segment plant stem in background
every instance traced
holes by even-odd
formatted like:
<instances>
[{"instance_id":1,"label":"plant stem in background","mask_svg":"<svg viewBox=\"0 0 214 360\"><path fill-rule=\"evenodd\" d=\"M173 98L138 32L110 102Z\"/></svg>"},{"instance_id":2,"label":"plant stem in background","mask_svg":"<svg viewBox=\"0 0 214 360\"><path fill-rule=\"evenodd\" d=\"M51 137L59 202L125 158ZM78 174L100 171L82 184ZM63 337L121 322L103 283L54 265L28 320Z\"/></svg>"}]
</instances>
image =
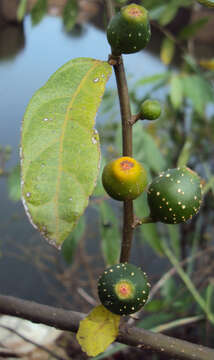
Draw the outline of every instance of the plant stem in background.
<instances>
[{"instance_id":1,"label":"plant stem in background","mask_svg":"<svg viewBox=\"0 0 214 360\"><path fill-rule=\"evenodd\" d=\"M204 312L206 313L207 317L212 324L214 324L214 315L211 313L209 308L207 308L207 305L205 301L201 296L195 287L193 283L189 277L184 271L180 265L177 259L169 247L166 241L164 239L163 243L163 247L166 255L169 259L170 261L175 267L178 273L195 300Z\"/></svg>"},{"instance_id":2,"label":"plant stem in background","mask_svg":"<svg viewBox=\"0 0 214 360\"><path fill-rule=\"evenodd\" d=\"M198 322L204 320L204 316L202 315L197 315L199 316L194 316L180 319L171 321L171 322L166 323L156 326L150 330L154 332L160 332L167 331L171 329L173 329L177 327L184 326L188 324L193 324L191 323Z\"/></svg>"},{"instance_id":3,"label":"plant stem in background","mask_svg":"<svg viewBox=\"0 0 214 360\"><path fill-rule=\"evenodd\" d=\"M115 10L112 0L105 0L106 10L107 16L108 22L115 13Z\"/></svg>"}]
</instances>

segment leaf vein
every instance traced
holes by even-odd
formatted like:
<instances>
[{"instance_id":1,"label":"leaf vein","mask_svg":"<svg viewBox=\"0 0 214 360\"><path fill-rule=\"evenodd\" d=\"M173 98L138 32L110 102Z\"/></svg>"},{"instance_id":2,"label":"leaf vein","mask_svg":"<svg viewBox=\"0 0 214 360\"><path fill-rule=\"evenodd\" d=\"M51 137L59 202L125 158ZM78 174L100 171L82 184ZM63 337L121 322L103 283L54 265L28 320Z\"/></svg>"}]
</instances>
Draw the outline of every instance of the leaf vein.
<instances>
[{"instance_id":1,"label":"leaf vein","mask_svg":"<svg viewBox=\"0 0 214 360\"><path fill-rule=\"evenodd\" d=\"M62 160L63 146L63 142L65 134L65 132L69 117L68 116L68 110L67 110L64 122L62 128L62 130L60 138L60 146L59 151L60 157L59 155L58 169L58 173L56 187L56 194L54 198L54 202L55 206L54 208L55 212L56 224L56 238L58 238L59 228L59 217L58 210L57 206L59 197L59 191L61 178L62 170ZM71 108L73 104L83 85L91 73L99 64L100 63L95 63L87 72L82 79L79 84L79 85L76 90L71 101L69 108Z\"/></svg>"}]
</instances>

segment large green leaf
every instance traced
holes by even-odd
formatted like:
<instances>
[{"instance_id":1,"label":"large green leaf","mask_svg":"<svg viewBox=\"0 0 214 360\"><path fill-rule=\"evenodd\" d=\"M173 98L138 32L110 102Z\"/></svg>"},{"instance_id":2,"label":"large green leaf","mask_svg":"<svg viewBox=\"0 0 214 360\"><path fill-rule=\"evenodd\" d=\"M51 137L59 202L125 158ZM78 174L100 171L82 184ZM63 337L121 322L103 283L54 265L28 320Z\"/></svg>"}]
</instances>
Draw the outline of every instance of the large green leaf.
<instances>
[{"instance_id":1,"label":"large green leaf","mask_svg":"<svg viewBox=\"0 0 214 360\"><path fill-rule=\"evenodd\" d=\"M22 162L22 195L25 208L30 220L51 244L59 247L68 236L86 207L88 203L88 199L93 191L98 173L100 153L99 140L97 132L94 128L95 117L108 79L111 73L111 67L108 63L88 58L79 58L70 61L56 71L43 87L35 93L28 106L23 120L21 156Z\"/></svg>"}]
</instances>

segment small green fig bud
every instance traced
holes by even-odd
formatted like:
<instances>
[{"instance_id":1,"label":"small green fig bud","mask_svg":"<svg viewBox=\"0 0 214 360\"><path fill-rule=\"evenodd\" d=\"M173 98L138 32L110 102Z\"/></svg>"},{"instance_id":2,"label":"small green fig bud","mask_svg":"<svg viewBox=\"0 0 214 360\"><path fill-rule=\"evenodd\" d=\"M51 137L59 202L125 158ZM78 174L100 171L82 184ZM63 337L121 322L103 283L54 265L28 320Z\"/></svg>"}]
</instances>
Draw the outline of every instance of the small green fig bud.
<instances>
[{"instance_id":1,"label":"small green fig bud","mask_svg":"<svg viewBox=\"0 0 214 360\"><path fill-rule=\"evenodd\" d=\"M151 35L150 25L149 20L148 11L143 7L139 5L135 4L130 4L122 8L120 12L113 16L107 28L107 37L108 41L111 46L113 55L128 54L137 52L145 48L150 39Z\"/></svg>"},{"instance_id":2,"label":"small green fig bud","mask_svg":"<svg viewBox=\"0 0 214 360\"><path fill-rule=\"evenodd\" d=\"M145 190L147 183L147 175L146 171L140 163L134 159L130 157L120 157L120 158L113 160L107 164L104 168L102 176L102 182L104 187L106 191L113 199L121 201L128 200L132 200L136 198Z\"/></svg>"},{"instance_id":3,"label":"small green fig bud","mask_svg":"<svg viewBox=\"0 0 214 360\"><path fill-rule=\"evenodd\" d=\"M98 292L99 298L101 302L107 309L113 313L121 315L126 315L134 313L140 310L145 304L148 298L150 287L146 273L139 268L132 264L126 263L120 263L110 267L103 272L99 279L98 284Z\"/></svg>"},{"instance_id":4,"label":"small green fig bud","mask_svg":"<svg viewBox=\"0 0 214 360\"><path fill-rule=\"evenodd\" d=\"M161 106L159 101L147 99L141 104L140 111L140 118L143 119L151 120L155 120L159 118L161 114Z\"/></svg>"},{"instance_id":5,"label":"small green fig bud","mask_svg":"<svg viewBox=\"0 0 214 360\"><path fill-rule=\"evenodd\" d=\"M150 216L157 221L169 224L176 224L185 222L193 217L199 211L202 200L202 196L200 180L198 174L185 166L180 168L170 169L160 174L157 178L153 180L148 189L148 203L150 210Z\"/></svg>"}]
</instances>

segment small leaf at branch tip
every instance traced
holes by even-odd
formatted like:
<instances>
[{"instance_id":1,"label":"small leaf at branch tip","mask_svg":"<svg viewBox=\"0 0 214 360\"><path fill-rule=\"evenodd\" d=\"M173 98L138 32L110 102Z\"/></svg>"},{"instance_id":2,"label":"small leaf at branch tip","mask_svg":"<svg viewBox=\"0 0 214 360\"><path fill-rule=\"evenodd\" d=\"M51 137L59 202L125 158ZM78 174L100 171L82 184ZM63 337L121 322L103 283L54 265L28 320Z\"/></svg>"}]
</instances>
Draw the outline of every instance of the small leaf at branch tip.
<instances>
[{"instance_id":1,"label":"small leaf at branch tip","mask_svg":"<svg viewBox=\"0 0 214 360\"><path fill-rule=\"evenodd\" d=\"M120 316L114 314L109 311L102 305L98 305L92 310L86 318L80 321L80 325L77 334L77 339L83 351L87 353L88 356L95 356L105 351L112 342L117 338L119 330ZM102 331L99 330L102 329Z\"/></svg>"}]
</instances>

